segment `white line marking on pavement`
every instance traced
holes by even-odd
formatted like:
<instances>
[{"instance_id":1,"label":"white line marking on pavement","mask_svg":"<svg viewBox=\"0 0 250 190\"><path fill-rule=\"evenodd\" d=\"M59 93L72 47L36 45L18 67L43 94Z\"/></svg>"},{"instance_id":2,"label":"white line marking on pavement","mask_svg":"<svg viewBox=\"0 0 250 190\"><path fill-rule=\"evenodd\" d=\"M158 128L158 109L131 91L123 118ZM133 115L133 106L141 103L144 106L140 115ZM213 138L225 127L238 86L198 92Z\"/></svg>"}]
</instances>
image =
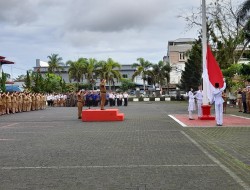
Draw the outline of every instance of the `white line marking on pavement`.
<instances>
[{"instance_id":1,"label":"white line marking on pavement","mask_svg":"<svg viewBox=\"0 0 250 190\"><path fill-rule=\"evenodd\" d=\"M93 168L91 169L106 168L151 168L168 167L218 167L218 165L214 164L203 164L199 165L112 165L96 166L92 165L94 166L43 166L25 167L1 167L1 170L14 170L31 169L86 169Z\"/></svg>"},{"instance_id":2,"label":"white line marking on pavement","mask_svg":"<svg viewBox=\"0 0 250 190\"><path fill-rule=\"evenodd\" d=\"M249 121L250 118L245 117L241 116L236 116L238 115L229 114L232 116L241 118L246 119L248 119Z\"/></svg>"},{"instance_id":3,"label":"white line marking on pavement","mask_svg":"<svg viewBox=\"0 0 250 190\"><path fill-rule=\"evenodd\" d=\"M209 153L199 144L187 134L183 131L180 132L185 136L195 145L207 156L223 170L227 173L240 185L246 190L250 190L250 187L237 176L237 175L224 165L217 159Z\"/></svg>"},{"instance_id":4,"label":"white line marking on pavement","mask_svg":"<svg viewBox=\"0 0 250 190\"><path fill-rule=\"evenodd\" d=\"M0 127L1 128L5 128L12 127L18 124L19 123L12 123L7 125L1 126Z\"/></svg>"},{"instance_id":5,"label":"white line marking on pavement","mask_svg":"<svg viewBox=\"0 0 250 190\"><path fill-rule=\"evenodd\" d=\"M183 127L187 127L188 126L173 116L171 115L167 115L173 119Z\"/></svg>"}]
</instances>

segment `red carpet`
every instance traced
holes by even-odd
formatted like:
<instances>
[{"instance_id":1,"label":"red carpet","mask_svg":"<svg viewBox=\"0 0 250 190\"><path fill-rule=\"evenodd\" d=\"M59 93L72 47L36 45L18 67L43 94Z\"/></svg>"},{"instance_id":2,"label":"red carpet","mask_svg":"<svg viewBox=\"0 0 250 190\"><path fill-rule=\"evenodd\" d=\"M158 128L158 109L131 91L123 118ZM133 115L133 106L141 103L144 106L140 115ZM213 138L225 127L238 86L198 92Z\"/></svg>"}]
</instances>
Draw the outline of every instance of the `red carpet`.
<instances>
[{"instance_id":1,"label":"red carpet","mask_svg":"<svg viewBox=\"0 0 250 190\"><path fill-rule=\"evenodd\" d=\"M216 121L214 120L199 120L197 116L198 115L194 115L195 120L189 120L188 115L189 114L176 114L172 115L168 115L172 118L177 122L184 127L250 127L250 118L249 118L242 116L231 115L227 114L223 116L223 126L216 126Z\"/></svg>"},{"instance_id":2,"label":"red carpet","mask_svg":"<svg viewBox=\"0 0 250 190\"><path fill-rule=\"evenodd\" d=\"M124 119L124 114L122 113L118 113L118 109L107 109L103 110L97 109L87 109L82 111L82 121L86 121L84 122L91 121L123 121Z\"/></svg>"}]
</instances>

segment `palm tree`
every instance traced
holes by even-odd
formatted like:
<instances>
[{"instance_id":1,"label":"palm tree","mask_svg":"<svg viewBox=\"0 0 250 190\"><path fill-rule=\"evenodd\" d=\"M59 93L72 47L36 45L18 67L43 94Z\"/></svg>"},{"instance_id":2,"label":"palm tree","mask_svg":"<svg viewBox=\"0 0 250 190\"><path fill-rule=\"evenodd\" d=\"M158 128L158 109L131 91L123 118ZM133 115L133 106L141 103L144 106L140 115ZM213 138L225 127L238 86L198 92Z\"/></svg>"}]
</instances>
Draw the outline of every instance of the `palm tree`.
<instances>
[{"instance_id":1,"label":"palm tree","mask_svg":"<svg viewBox=\"0 0 250 190\"><path fill-rule=\"evenodd\" d=\"M95 72L98 65L98 64L97 60L93 58L89 58L86 62L84 66L84 69L85 73L84 73L90 85L91 84L92 86L93 91L94 89L95 80L94 78Z\"/></svg>"},{"instance_id":2,"label":"palm tree","mask_svg":"<svg viewBox=\"0 0 250 190\"><path fill-rule=\"evenodd\" d=\"M245 0L242 4L237 12L237 24L239 28L242 28L242 30L245 42L244 41L244 46L242 50L239 59L243 55L244 51L250 42L250 18L249 14L250 8L250 2L249 0Z\"/></svg>"},{"instance_id":3,"label":"palm tree","mask_svg":"<svg viewBox=\"0 0 250 190\"><path fill-rule=\"evenodd\" d=\"M162 86L169 83L170 79L170 75L171 67L169 63L164 63L163 61L159 61L158 64L156 64L152 65L153 69L151 73L153 74L151 75L153 79L154 83L160 84L159 85L159 87L162 91Z\"/></svg>"},{"instance_id":4,"label":"palm tree","mask_svg":"<svg viewBox=\"0 0 250 190\"><path fill-rule=\"evenodd\" d=\"M115 84L115 80L116 78L117 82L122 78L119 70L121 67L121 65L117 62L110 58L109 57L107 61L102 61L98 62L98 68L96 70L97 75L99 75L101 79L102 78L106 79L109 85L109 90L111 90L111 84L113 85Z\"/></svg>"},{"instance_id":5,"label":"palm tree","mask_svg":"<svg viewBox=\"0 0 250 190\"><path fill-rule=\"evenodd\" d=\"M143 58L139 58L136 60L140 63L134 63L132 66L132 67L137 69L133 75L132 74L132 79L133 81L136 76L142 76L143 82L144 90L144 92L146 88L145 85L145 81L147 80L147 76L150 75L151 71L148 69L151 68L152 64L148 61Z\"/></svg>"},{"instance_id":6,"label":"palm tree","mask_svg":"<svg viewBox=\"0 0 250 190\"><path fill-rule=\"evenodd\" d=\"M249 21L250 17L248 13L249 13L250 7L250 2L249 0L245 0L245 3L244 1L237 12L237 22L239 23L247 21Z\"/></svg>"},{"instance_id":7,"label":"palm tree","mask_svg":"<svg viewBox=\"0 0 250 190\"><path fill-rule=\"evenodd\" d=\"M49 73L55 73L55 71L59 72L63 70L63 66L62 68L63 63L62 62L62 58L57 56L60 56L57 54L50 54L52 55L48 56L49 61L48 62L49 65L48 70Z\"/></svg>"},{"instance_id":8,"label":"palm tree","mask_svg":"<svg viewBox=\"0 0 250 190\"><path fill-rule=\"evenodd\" d=\"M83 77L84 73L85 75L85 71L87 60L86 58L80 58L76 61L67 61L66 65L69 65L68 74L69 72L69 77L70 81L72 79L77 82L77 85L80 85L78 84L82 81Z\"/></svg>"}]
</instances>

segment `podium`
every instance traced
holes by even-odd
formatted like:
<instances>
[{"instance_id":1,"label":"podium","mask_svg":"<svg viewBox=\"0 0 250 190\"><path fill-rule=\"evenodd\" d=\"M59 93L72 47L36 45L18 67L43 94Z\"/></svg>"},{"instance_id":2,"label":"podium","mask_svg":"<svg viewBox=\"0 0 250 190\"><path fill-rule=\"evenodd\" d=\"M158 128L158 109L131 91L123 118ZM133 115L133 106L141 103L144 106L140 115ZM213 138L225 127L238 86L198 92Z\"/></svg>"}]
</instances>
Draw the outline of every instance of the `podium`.
<instances>
[{"instance_id":1,"label":"podium","mask_svg":"<svg viewBox=\"0 0 250 190\"><path fill-rule=\"evenodd\" d=\"M83 122L87 122L100 121L98 122L105 121L123 121L124 119L124 115L123 113L119 113L119 110L117 109L107 109L103 110L97 109L87 109L82 111L82 120Z\"/></svg>"},{"instance_id":2,"label":"podium","mask_svg":"<svg viewBox=\"0 0 250 190\"><path fill-rule=\"evenodd\" d=\"M201 120L215 120L215 117L213 116L211 116L210 112L211 106L209 105L202 105L202 116L198 118Z\"/></svg>"}]
</instances>

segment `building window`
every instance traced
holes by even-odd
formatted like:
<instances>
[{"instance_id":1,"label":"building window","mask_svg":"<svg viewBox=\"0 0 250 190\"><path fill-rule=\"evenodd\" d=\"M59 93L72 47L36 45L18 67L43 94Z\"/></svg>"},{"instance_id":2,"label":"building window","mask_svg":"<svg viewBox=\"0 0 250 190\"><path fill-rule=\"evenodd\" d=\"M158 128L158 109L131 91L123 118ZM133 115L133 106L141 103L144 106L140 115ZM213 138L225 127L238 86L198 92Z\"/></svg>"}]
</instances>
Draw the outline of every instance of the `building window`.
<instances>
[{"instance_id":1,"label":"building window","mask_svg":"<svg viewBox=\"0 0 250 190\"><path fill-rule=\"evenodd\" d=\"M123 74L122 77L124 78L128 78L128 75L127 74Z\"/></svg>"},{"instance_id":2,"label":"building window","mask_svg":"<svg viewBox=\"0 0 250 190\"><path fill-rule=\"evenodd\" d=\"M185 53L184 52L180 52L179 55L179 60L185 60Z\"/></svg>"}]
</instances>

